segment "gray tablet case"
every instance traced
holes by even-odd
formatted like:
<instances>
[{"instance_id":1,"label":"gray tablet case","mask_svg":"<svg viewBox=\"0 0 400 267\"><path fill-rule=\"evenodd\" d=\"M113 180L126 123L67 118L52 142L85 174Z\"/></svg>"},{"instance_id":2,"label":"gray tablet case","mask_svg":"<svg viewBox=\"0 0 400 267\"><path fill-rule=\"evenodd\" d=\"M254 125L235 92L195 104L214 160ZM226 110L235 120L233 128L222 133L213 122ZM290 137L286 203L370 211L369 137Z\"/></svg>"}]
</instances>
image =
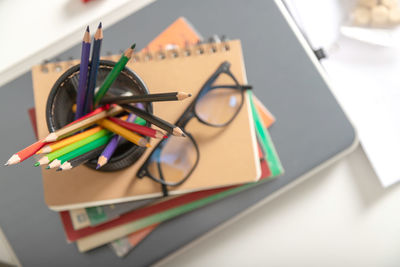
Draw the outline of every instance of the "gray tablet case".
<instances>
[{"instance_id":1,"label":"gray tablet case","mask_svg":"<svg viewBox=\"0 0 400 267\"><path fill-rule=\"evenodd\" d=\"M330 91L316 67L273 1L257 0L252 1L236 0L159 0L105 30L102 52L119 53L120 48L126 47L133 41L137 42L140 49L179 16L186 16L203 35L225 34L231 38L242 39L248 82L254 86L256 94L278 119L270 131L286 172L282 177L164 223L123 260L117 258L106 246L81 255L74 245L66 243L59 216L48 209L44 202L40 169L31 168L32 160L13 167L2 167L0 185L0 224L23 266L144 266L156 262L267 197L276 191L295 183L302 176L350 148L356 141L355 131ZM0 139L2 143L1 158L5 161L17 148L35 141L26 110L33 105L31 73L26 73L1 88L1 124ZM61 59L80 55L80 44L59 55Z\"/></svg>"}]
</instances>

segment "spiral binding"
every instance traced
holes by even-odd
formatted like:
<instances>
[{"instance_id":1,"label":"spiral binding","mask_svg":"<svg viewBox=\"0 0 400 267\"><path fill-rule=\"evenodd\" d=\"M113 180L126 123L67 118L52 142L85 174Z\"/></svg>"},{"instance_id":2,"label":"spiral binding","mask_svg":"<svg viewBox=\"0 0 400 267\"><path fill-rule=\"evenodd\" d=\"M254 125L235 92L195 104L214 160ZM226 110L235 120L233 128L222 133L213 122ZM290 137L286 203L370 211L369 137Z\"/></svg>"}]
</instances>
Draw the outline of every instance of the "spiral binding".
<instances>
[{"instance_id":1,"label":"spiral binding","mask_svg":"<svg viewBox=\"0 0 400 267\"><path fill-rule=\"evenodd\" d=\"M167 49L161 49L156 52L149 52L146 48L142 51L134 54L131 60L134 62L143 62L160 61L185 57L191 57L214 54L215 53L225 52L230 50L228 39L223 35L220 39L216 34L215 36L210 37L207 42L200 42L195 45L191 45L187 44L184 48L177 48L172 46ZM79 59L75 59L69 56L68 61L61 61L60 57L52 61L46 60L41 64L41 69L43 73L60 72L69 68L79 63ZM119 54L115 54L110 51L107 51L105 56L101 58L105 60L118 61L123 51L121 50Z\"/></svg>"}]
</instances>

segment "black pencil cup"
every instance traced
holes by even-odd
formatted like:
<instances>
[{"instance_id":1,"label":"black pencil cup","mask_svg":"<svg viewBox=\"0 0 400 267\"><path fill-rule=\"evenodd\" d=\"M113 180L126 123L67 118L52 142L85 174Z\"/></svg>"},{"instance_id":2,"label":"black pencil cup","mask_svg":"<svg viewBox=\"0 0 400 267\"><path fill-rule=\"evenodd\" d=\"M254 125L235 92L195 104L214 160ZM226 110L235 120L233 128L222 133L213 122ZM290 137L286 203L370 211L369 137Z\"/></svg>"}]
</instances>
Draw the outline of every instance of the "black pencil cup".
<instances>
[{"instance_id":1,"label":"black pencil cup","mask_svg":"<svg viewBox=\"0 0 400 267\"><path fill-rule=\"evenodd\" d=\"M72 109L76 101L77 90L79 81L79 64L67 70L56 82L52 88L47 101L46 111L46 115L48 130L52 132L68 124L74 120L74 113ZM123 169L135 163L145 151L146 147L140 147L125 140L120 143L113 156L106 165L99 169L99 171L115 171ZM107 95L116 96L129 93L133 95L144 94L148 94L148 89L140 77L136 73L126 67L118 77L107 92ZM101 60L98 71L96 86L100 86L108 74L114 66L116 62ZM97 163L97 157L85 163L89 168L96 169ZM152 113L152 104L144 104L146 111Z\"/></svg>"}]
</instances>

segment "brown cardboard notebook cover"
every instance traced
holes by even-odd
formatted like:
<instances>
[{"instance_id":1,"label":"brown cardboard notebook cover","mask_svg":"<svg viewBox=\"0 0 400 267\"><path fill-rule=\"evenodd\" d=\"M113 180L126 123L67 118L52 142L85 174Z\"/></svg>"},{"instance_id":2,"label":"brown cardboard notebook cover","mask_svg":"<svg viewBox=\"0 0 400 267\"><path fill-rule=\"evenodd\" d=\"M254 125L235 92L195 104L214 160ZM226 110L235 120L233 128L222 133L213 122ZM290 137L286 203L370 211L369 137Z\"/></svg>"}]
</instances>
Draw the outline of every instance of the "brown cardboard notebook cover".
<instances>
[{"instance_id":1,"label":"brown cardboard notebook cover","mask_svg":"<svg viewBox=\"0 0 400 267\"><path fill-rule=\"evenodd\" d=\"M180 186L169 188L171 195L256 181L259 179L261 173L257 151L256 137L248 98L246 93L244 104L239 114L229 126L221 128L215 128L199 123L195 118L187 125L186 130L191 133L199 145L200 155L199 164L188 180ZM145 153L134 165L121 171L110 173L98 172L82 166L70 171L60 172L42 169L45 200L49 208L58 211L83 207L101 205L161 196L161 186L148 178L140 179L136 178L136 173L153 148L149 148ZM240 83L247 84L240 41L236 40L225 43L215 44L216 52L212 51L210 44L200 45L204 52L198 53L199 45L190 49L190 56L185 55L183 50L178 50L179 56L174 58L172 51L166 52L166 58L162 59L155 54L151 54L153 59L145 61L146 55L142 53L137 54L140 60L135 62L130 61L127 66L135 71L145 82L151 93L158 93L172 91L184 91L196 95L205 81L210 77L221 63L226 60L231 63L231 70ZM33 83L39 138L45 137L48 133L45 117L45 110L47 98L52 86L56 80L66 68L78 62L74 61L49 64L42 66L36 66L32 69ZM194 98L185 101L153 103L154 113L170 122L175 122ZM119 56L114 56L111 60L118 60ZM157 141L152 139L151 144L155 145ZM61 68L62 72L56 72Z\"/></svg>"}]
</instances>

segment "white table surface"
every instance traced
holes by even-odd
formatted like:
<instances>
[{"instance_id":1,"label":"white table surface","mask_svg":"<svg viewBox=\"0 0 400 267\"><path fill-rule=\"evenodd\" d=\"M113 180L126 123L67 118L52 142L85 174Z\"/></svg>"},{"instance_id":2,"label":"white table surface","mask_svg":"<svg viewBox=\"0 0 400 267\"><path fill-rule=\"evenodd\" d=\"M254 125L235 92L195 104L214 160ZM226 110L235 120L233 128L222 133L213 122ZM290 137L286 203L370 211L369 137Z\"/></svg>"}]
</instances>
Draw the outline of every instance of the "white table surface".
<instances>
[{"instance_id":1,"label":"white table surface","mask_svg":"<svg viewBox=\"0 0 400 267\"><path fill-rule=\"evenodd\" d=\"M361 147L355 151L291 190L252 211L227 227L211 234L163 262L167 266L358 266L399 266L400 258L400 217L399 213L400 195L400 186L395 185L387 189L382 188ZM42 23L53 20L58 14L50 14L41 7L45 2L63 17L57 20L41 33L40 43L25 49L24 55L16 58L0 55L6 59L0 65L0 84L27 70L19 68L16 63L25 60L29 66L42 61L45 57L44 50L49 51L55 55L81 38L79 31L84 24L90 24L94 29L99 19L110 24L143 6L148 0L127 1L97 0L85 7L77 0L65 0L61 1L42 0L23 2L29 6L30 11L23 14ZM6 51L10 54L17 54L22 48L18 45L12 45L23 40L22 35L10 34L10 22L21 10L15 7L22 5L22 1L0 0L0 35L9 37L6 43L2 41L2 51ZM0 234L0 261L15 262L7 247ZM24 24L12 24L15 29L22 30ZM61 39L63 44L58 44Z\"/></svg>"}]
</instances>

